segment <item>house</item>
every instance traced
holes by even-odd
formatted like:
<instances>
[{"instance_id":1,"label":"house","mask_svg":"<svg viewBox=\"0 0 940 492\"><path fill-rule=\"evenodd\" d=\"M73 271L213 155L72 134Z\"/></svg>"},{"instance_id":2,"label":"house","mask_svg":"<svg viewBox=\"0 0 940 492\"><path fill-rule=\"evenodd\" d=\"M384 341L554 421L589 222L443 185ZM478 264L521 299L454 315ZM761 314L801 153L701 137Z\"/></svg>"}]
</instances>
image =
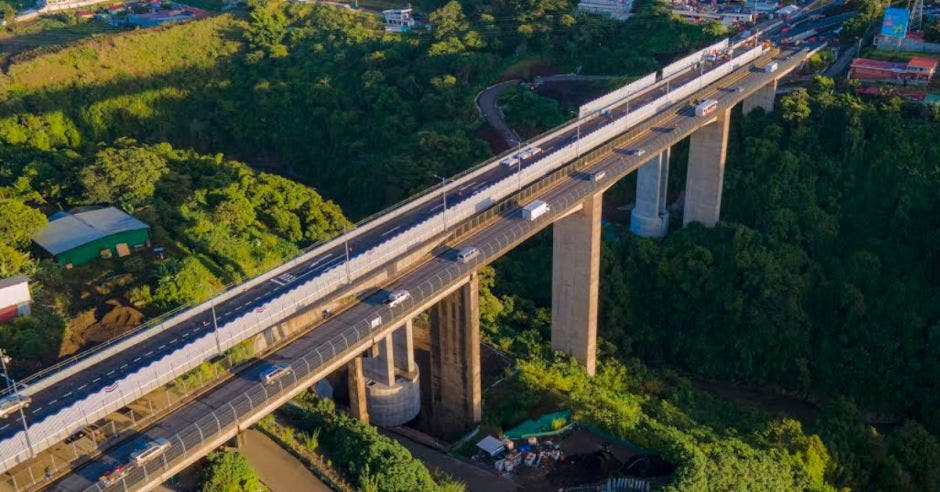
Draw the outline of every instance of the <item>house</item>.
<instances>
[{"instance_id":1,"label":"house","mask_svg":"<svg viewBox=\"0 0 940 492\"><path fill-rule=\"evenodd\" d=\"M578 4L578 10L582 12L606 16L618 20L624 20L630 17L632 8L633 0L581 0Z\"/></svg>"},{"instance_id":2,"label":"house","mask_svg":"<svg viewBox=\"0 0 940 492\"><path fill-rule=\"evenodd\" d=\"M33 242L54 259L61 266L69 268L90 262L97 258L123 257L129 255L132 248L141 248L149 245L149 226L115 207L108 207L74 213L59 212L51 216L49 224L41 231L33 237Z\"/></svg>"},{"instance_id":3,"label":"house","mask_svg":"<svg viewBox=\"0 0 940 492\"><path fill-rule=\"evenodd\" d=\"M12 320L19 316L27 316L30 312L31 299L27 277L21 275L4 279L0 279L0 323L4 323Z\"/></svg>"},{"instance_id":4,"label":"house","mask_svg":"<svg viewBox=\"0 0 940 492\"><path fill-rule=\"evenodd\" d=\"M865 82L876 82L893 83L907 85L924 85L929 84L936 71L937 61L929 58L915 57L906 63L900 62L893 62L860 58L853 59L848 77Z\"/></svg>"},{"instance_id":5,"label":"house","mask_svg":"<svg viewBox=\"0 0 940 492\"><path fill-rule=\"evenodd\" d=\"M389 32L406 32L414 28L415 22L412 13L411 7L403 9L389 9L382 12L385 19L385 30Z\"/></svg>"}]
</instances>

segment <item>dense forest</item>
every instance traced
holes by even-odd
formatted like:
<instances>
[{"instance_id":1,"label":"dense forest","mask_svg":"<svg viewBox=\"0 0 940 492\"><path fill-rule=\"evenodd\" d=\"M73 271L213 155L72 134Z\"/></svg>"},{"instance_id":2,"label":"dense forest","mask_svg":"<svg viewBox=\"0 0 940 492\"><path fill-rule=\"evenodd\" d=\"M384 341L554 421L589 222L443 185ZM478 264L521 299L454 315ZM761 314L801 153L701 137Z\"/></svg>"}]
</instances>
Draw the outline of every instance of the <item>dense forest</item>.
<instances>
[{"instance_id":1,"label":"dense forest","mask_svg":"<svg viewBox=\"0 0 940 492\"><path fill-rule=\"evenodd\" d=\"M676 224L661 242L633 237L622 227L606 227L603 253L601 331L610 354L685 371L711 379L756 384L805 396L821 410L807 429L818 434L828 449L827 483L862 490L935 490L940 483L940 416L937 412L940 389L940 259L936 245L940 237L938 185L940 181L940 112L890 99L866 100L835 90L832 80L817 77L809 87L777 100L779 110L769 115L760 111L733 119L723 198L722 222L714 229ZM484 327L488 337L505 348L538 360L546 356L545 343L550 325L550 235L542 235L485 274ZM686 153L677 149L670 178L673 196L682 189ZM552 370L538 370L549 387L558 384Z\"/></svg>"}]
</instances>

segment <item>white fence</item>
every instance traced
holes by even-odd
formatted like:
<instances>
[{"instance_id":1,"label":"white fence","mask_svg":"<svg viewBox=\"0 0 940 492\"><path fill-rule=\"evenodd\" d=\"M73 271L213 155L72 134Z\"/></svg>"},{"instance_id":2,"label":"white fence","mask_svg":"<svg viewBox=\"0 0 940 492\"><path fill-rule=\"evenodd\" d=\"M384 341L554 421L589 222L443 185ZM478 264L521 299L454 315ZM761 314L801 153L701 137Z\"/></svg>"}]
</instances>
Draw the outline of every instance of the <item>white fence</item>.
<instances>
[{"instance_id":1,"label":"white fence","mask_svg":"<svg viewBox=\"0 0 940 492\"><path fill-rule=\"evenodd\" d=\"M653 85L657 79L657 75L655 72L633 81L607 94L589 102L583 105L579 109L579 118L583 118L604 108L612 106L618 103L624 99L640 91Z\"/></svg>"},{"instance_id":2,"label":"white fence","mask_svg":"<svg viewBox=\"0 0 940 492\"><path fill-rule=\"evenodd\" d=\"M696 52L668 65L661 70L662 78L665 78L688 69L697 63L705 53L721 51L729 47L729 39L726 38L714 44Z\"/></svg>"},{"instance_id":3,"label":"white fence","mask_svg":"<svg viewBox=\"0 0 940 492\"><path fill-rule=\"evenodd\" d=\"M271 299L261 308L246 312L239 317L219 326L218 330L195 337L179 349L122 378L113 386L88 395L40 422L32 424L29 429L34 449L38 451L55 444L84 426L89 425L192 369L205 361L314 303L347 282L346 265L340 264L313 278L296 280L292 289ZM545 153L537 161L485 188L446 210L448 224L455 224L476 214L576 158L579 151L586 152L624 132L634 125L648 118L760 56L763 50L757 47L713 69L701 77L674 89L667 94L587 134L582 133L579 140ZM349 277L355 279L400 256L412 248L444 232L442 211L349 260ZM178 314L155 329L205 310L212 304L236 295L246 288L267 280L321 253L341 238L306 253L278 268L225 293L200 307ZM24 431L20 432L0 442L0 473L30 458ZM458 182L465 182L499 164L497 159L466 174ZM534 144L545 142L573 128L574 124L569 124L536 140ZM424 197L397 209L394 215L437 197L427 192ZM379 219L353 232L361 233L384 221ZM111 348L122 348L123 342ZM36 382L30 387L35 392ZM153 336L140 333L141 337ZM449 188L459 185L453 182ZM75 371L70 365L68 372Z\"/></svg>"}]
</instances>

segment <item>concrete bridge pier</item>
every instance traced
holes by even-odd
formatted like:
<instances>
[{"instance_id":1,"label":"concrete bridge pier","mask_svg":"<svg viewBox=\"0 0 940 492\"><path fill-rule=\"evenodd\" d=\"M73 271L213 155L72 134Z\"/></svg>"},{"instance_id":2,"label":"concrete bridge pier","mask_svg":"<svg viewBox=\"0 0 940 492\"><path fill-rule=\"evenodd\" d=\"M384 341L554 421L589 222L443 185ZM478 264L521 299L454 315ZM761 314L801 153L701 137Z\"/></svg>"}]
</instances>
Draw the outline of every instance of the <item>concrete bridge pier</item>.
<instances>
[{"instance_id":1,"label":"concrete bridge pier","mask_svg":"<svg viewBox=\"0 0 940 492\"><path fill-rule=\"evenodd\" d=\"M584 200L580 209L556 221L553 226L552 311L551 344L553 349L569 354L584 366L589 375L595 375L600 253L600 228L602 193L598 193Z\"/></svg>"},{"instance_id":2,"label":"concrete bridge pier","mask_svg":"<svg viewBox=\"0 0 940 492\"><path fill-rule=\"evenodd\" d=\"M482 396L480 348L479 301L479 284L477 274L473 273L467 283L445 297L430 309L430 328L429 339L430 367L429 382L430 394L427 420L433 433L452 436L461 434L480 421L482 412Z\"/></svg>"},{"instance_id":3,"label":"concrete bridge pier","mask_svg":"<svg viewBox=\"0 0 940 492\"><path fill-rule=\"evenodd\" d=\"M778 83L777 80L774 80L743 100L742 109L745 115L758 107L763 108L765 112L772 112L774 108L775 97Z\"/></svg>"},{"instance_id":4,"label":"concrete bridge pier","mask_svg":"<svg viewBox=\"0 0 940 492\"><path fill-rule=\"evenodd\" d=\"M363 367L363 360L362 356L357 356L347 364L348 373L347 377L349 398L350 402L350 414L355 418L367 424L369 423L369 417L366 396L365 377Z\"/></svg>"},{"instance_id":5,"label":"concrete bridge pier","mask_svg":"<svg viewBox=\"0 0 940 492\"><path fill-rule=\"evenodd\" d=\"M636 204L631 213L630 230L635 234L642 237L662 238L667 233L669 222L669 215L666 209L666 196L668 184L669 162L669 148L651 159L637 170Z\"/></svg>"},{"instance_id":6,"label":"concrete bridge pier","mask_svg":"<svg viewBox=\"0 0 940 492\"><path fill-rule=\"evenodd\" d=\"M398 333L405 333L405 337L410 338L410 319L406 324L379 340L371 349L373 356L363 360L365 376L366 398L370 420L375 425L383 427L394 427L408 422L417 416L421 409L420 387L417 370L402 372L398 370L398 360L403 359L405 364L413 363L413 351L396 350L396 338L404 338ZM405 339L405 347L414 344Z\"/></svg>"},{"instance_id":7,"label":"concrete bridge pier","mask_svg":"<svg viewBox=\"0 0 940 492\"><path fill-rule=\"evenodd\" d=\"M683 226L693 222L698 222L708 227L712 227L719 221L725 162L726 158L730 116L730 108L717 114L715 120L701 127L691 134L683 216Z\"/></svg>"}]
</instances>

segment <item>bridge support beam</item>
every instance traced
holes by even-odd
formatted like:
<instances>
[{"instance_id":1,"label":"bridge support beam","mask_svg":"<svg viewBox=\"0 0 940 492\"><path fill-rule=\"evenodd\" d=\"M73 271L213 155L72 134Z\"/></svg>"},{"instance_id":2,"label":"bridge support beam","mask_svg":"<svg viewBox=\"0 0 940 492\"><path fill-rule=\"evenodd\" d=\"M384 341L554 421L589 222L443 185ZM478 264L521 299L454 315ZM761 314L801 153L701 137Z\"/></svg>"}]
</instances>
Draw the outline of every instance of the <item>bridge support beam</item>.
<instances>
[{"instance_id":1,"label":"bridge support beam","mask_svg":"<svg viewBox=\"0 0 940 492\"><path fill-rule=\"evenodd\" d=\"M777 79L764 86L750 96L744 99L742 105L743 113L746 115L758 107L763 108L765 112L772 112L774 108L774 104L777 87Z\"/></svg>"},{"instance_id":2,"label":"bridge support beam","mask_svg":"<svg viewBox=\"0 0 940 492\"><path fill-rule=\"evenodd\" d=\"M395 364L396 369L404 373L410 377L417 371L414 355L413 320L408 319L402 327L396 330L392 333Z\"/></svg>"},{"instance_id":3,"label":"bridge support beam","mask_svg":"<svg viewBox=\"0 0 940 492\"><path fill-rule=\"evenodd\" d=\"M473 273L467 283L440 301L430 309L430 416L429 420L433 433L459 435L481 420L482 410L482 393L480 355L479 286L477 274Z\"/></svg>"},{"instance_id":4,"label":"bridge support beam","mask_svg":"<svg viewBox=\"0 0 940 492\"><path fill-rule=\"evenodd\" d=\"M580 210L554 222L553 229L552 311L551 342L553 349L569 354L584 365L589 375L594 375L596 367L596 347L600 254L600 228L602 192L585 199Z\"/></svg>"},{"instance_id":5,"label":"bridge support beam","mask_svg":"<svg viewBox=\"0 0 940 492\"><path fill-rule=\"evenodd\" d=\"M683 219L683 226L693 222L698 222L708 227L713 227L719 220L725 162L726 158L730 116L730 108L718 114L716 120L696 130L691 136L688 162Z\"/></svg>"},{"instance_id":6,"label":"bridge support beam","mask_svg":"<svg viewBox=\"0 0 940 492\"><path fill-rule=\"evenodd\" d=\"M393 386L395 383L395 357L392 334L391 333L377 342L371 349L371 357L363 361L367 378L383 384L387 386Z\"/></svg>"},{"instance_id":7,"label":"bridge support beam","mask_svg":"<svg viewBox=\"0 0 940 492\"><path fill-rule=\"evenodd\" d=\"M357 356L347 364L348 372L347 376L350 405L350 412L352 416L367 424L369 423L369 416L367 406L367 399L362 356Z\"/></svg>"},{"instance_id":8,"label":"bridge support beam","mask_svg":"<svg viewBox=\"0 0 940 492\"><path fill-rule=\"evenodd\" d=\"M669 215L666 209L666 195L668 182L669 162L669 150L667 149L647 162L637 170L636 204L631 214L630 230L638 236L658 238L662 237L667 233L669 222Z\"/></svg>"}]
</instances>

